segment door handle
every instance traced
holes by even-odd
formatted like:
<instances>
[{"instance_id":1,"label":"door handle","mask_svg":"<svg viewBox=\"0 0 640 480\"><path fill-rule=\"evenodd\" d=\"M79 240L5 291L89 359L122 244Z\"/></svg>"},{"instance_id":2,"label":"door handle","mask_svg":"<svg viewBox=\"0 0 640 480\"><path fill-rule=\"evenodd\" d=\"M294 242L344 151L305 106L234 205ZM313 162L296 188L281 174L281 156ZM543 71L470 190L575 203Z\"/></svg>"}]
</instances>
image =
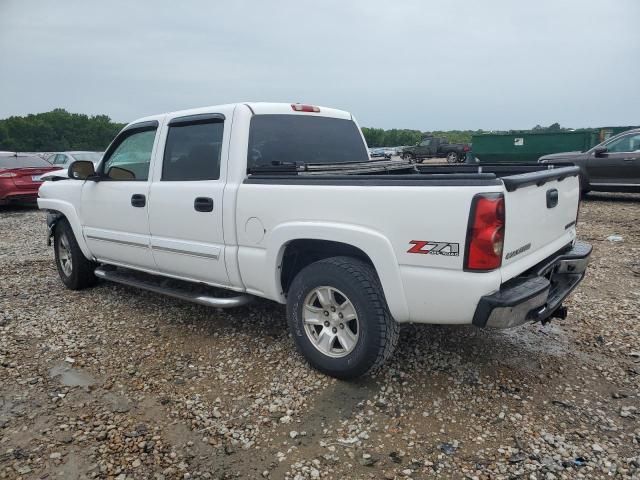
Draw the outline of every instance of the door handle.
<instances>
[{"instance_id":1,"label":"door handle","mask_svg":"<svg viewBox=\"0 0 640 480\"><path fill-rule=\"evenodd\" d=\"M209 212L213 211L214 205L213 199L208 197L197 197L194 201L194 209L199 212Z\"/></svg>"},{"instance_id":2,"label":"door handle","mask_svg":"<svg viewBox=\"0 0 640 480\"><path fill-rule=\"evenodd\" d=\"M145 195L141 194L133 194L131 198L131 205L134 207L144 207L146 204L146 199Z\"/></svg>"},{"instance_id":3,"label":"door handle","mask_svg":"<svg viewBox=\"0 0 640 480\"><path fill-rule=\"evenodd\" d=\"M549 189L546 193L546 202L547 208L554 208L558 203L559 194L557 189Z\"/></svg>"},{"instance_id":4,"label":"door handle","mask_svg":"<svg viewBox=\"0 0 640 480\"><path fill-rule=\"evenodd\" d=\"M622 160L626 163L631 163L633 162L633 158L631 157L627 157L629 158L625 158Z\"/></svg>"}]
</instances>

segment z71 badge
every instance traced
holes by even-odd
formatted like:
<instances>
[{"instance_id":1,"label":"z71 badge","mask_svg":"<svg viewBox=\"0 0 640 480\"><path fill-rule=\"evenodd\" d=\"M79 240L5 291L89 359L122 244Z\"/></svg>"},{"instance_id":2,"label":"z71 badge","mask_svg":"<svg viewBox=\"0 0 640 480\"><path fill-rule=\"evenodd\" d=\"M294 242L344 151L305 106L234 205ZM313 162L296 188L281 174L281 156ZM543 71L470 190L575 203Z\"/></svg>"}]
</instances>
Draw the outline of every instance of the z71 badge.
<instances>
[{"instance_id":1,"label":"z71 badge","mask_svg":"<svg viewBox=\"0 0 640 480\"><path fill-rule=\"evenodd\" d=\"M409 253L426 254L448 256L459 256L459 244L457 243L412 240L409 243L414 245L406 252Z\"/></svg>"}]
</instances>

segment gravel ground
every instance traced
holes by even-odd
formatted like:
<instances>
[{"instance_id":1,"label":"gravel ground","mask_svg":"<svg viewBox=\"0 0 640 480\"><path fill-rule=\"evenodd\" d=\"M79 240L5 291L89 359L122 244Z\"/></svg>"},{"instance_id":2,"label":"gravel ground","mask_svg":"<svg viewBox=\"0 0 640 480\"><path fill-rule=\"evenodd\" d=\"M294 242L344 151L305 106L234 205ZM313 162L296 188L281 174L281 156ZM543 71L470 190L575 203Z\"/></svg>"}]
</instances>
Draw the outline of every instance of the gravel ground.
<instances>
[{"instance_id":1,"label":"gravel ground","mask_svg":"<svg viewBox=\"0 0 640 480\"><path fill-rule=\"evenodd\" d=\"M396 353L379 375L354 382L339 382L311 370L296 352L286 330L284 308L264 301L236 311L219 311L107 283L82 292L66 291L57 277L51 249L44 246L44 215L36 210L13 208L0 210L0 478L268 478L275 479L414 478L640 478L640 195L592 195L582 204L578 235L594 244L594 254L587 278L568 302L569 318L546 325L528 325L511 331L483 331L472 327L406 326ZM623 236L619 243L606 240L612 234Z\"/></svg>"}]
</instances>

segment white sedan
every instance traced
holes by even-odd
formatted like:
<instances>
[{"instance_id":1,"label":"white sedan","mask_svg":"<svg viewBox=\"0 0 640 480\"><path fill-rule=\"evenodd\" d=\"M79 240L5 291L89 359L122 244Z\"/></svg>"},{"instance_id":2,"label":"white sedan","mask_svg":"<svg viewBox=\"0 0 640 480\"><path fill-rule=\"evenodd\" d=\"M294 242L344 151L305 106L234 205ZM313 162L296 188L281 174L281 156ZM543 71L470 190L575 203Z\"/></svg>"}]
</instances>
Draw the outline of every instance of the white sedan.
<instances>
[{"instance_id":1,"label":"white sedan","mask_svg":"<svg viewBox=\"0 0 640 480\"><path fill-rule=\"evenodd\" d=\"M55 170L41 176L43 180L52 180L56 178L68 178L68 166L75 161L86 160L93 162L96 168L102 158L103 152L83 151L69 151L67 152L60 152L52 154L47 160L55 166L60 168L59 170Z\"/></svg>"}]
</instances>

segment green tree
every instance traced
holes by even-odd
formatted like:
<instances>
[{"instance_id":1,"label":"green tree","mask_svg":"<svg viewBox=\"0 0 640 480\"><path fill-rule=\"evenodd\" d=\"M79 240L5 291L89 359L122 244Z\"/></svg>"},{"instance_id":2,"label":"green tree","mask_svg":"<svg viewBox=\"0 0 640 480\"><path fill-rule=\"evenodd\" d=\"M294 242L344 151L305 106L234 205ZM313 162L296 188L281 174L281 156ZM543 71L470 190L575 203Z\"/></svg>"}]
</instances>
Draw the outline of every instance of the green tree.
<instances>
[{"instance_id":1,"label":"green tree","mask_svg":"<svg viewBox=\"0 0 640 480\"><path fill-rule=\"evenodd\" d=\"M124 124L112 122L108 116L104 115L89 116L82 114L70 113L63 109L55 109L49 112L21 116L13 116L0 121L0 150L19 151L104 150L119 131L123 128Z\"/></svg>"}]
</instances>

